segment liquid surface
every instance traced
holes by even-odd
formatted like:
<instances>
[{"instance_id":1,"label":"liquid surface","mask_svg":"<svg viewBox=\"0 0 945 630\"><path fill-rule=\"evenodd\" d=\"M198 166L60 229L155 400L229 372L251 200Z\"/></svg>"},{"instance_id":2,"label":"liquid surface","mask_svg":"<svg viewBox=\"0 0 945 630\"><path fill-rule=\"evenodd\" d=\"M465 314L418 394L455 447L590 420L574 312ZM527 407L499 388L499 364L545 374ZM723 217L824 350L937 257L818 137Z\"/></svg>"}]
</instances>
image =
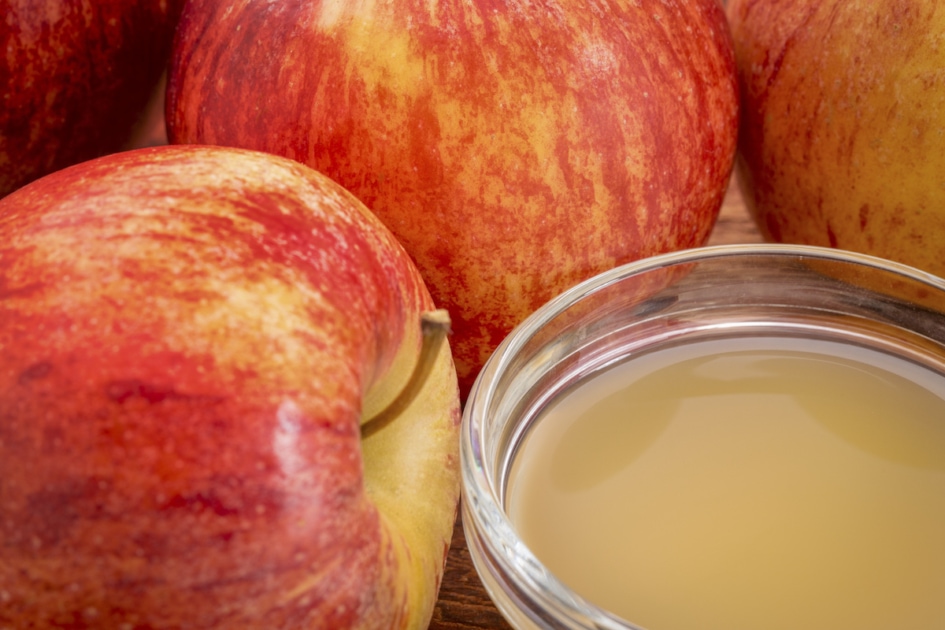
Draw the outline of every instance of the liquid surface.
<instances>
[{"instance_id":1,"label":"liquid surface","mask_svg":"<svg viewBox=\"0 0 945 630\"><path fill-rule=\"evenodd\" d=\"M707 342L639 357L586 380L548 409L526 437L510 471L506 508L514 525L538 559L566 584L591 602L649 630L926 630L945 627L945 376L876 352L830 342L769 339Z\"/></svg>"}]
</instances>

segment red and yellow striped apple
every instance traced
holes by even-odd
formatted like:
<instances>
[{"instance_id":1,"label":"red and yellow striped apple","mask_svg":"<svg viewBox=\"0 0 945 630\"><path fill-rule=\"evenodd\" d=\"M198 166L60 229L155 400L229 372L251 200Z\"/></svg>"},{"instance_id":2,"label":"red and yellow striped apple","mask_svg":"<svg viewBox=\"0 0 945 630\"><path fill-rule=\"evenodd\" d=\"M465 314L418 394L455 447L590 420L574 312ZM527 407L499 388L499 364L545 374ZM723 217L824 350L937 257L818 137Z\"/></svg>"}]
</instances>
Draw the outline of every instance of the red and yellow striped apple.
<instances>
[{"instance_id":1,"label":"red and yellow striped apple","mask_svg":"<svg viewBox=\"0 0 945 630\"><path fill-rule=\"evenodd\" d=\"M166 67L174 28L184 0L0 0L0 103L0 197L41 176L64 167L121 149L131 138Z\"/></svg>"},{"instance_id":2,"label":"red and yellow striped apple","mask_svg":"<svg viewBox=\"0 0 945 630\"><path fill-rule=\"evenodd\" d=\"M387 229L343 188L297 162L260 153L209 147L159 147L114 154L47 175L0 201L0 628L259 629L425 627L432 615L458 502L458 388L442 321L412 261Z\"/></svg>"},{"instance_id":3,"label":"red and yellow striped apple","mask_svg":"<svg viewBox=\"0 0 945 630\"><path fill-rule=\"evenodd\" d=\"M762 233L768 240L829 246L878 255L945 276L945 14L945 5L935 0L901 0L854 2L847 0L729 0L728 11L734 36L742 94L743 115L737 167L744 198Z\"/></svg>"},{"instance_id":4,"label":"red and yellow striped apple","mask_svg":"<svg viewBox=\"0 0 945 630\"><path fill-rule=\"evenodd\" d=\"M486 358L515 324L561 290L593 274L643 256L702 244L707 239L723 200L734 157L738 117L737 84L730 35L719 0L439 0L331 0L273 3L263 0L193 0L184 10L172 53L166 111L170 142L242 146L290 157L323 172L355 194L385 222L416 261L436 301L450 311L454 327L452 345L463 392L467 390Z\"/></svg>"}]
</instances>

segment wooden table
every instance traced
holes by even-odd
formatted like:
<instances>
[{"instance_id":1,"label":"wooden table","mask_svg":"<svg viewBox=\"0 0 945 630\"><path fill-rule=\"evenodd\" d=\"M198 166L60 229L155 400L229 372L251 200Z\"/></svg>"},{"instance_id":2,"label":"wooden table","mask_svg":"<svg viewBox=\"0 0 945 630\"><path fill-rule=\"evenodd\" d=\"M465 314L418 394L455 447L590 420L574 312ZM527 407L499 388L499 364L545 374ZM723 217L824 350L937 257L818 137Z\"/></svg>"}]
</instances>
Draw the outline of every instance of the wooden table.
<instances>
[{"instance_id":1,"label":"wooden table","mask_svg":"<svg viewBox=\"0 0 945 630\"><path fill-rule=\"evenodd\" d=\"M448 556L445 575L430 627L431 630L460 630L473 629L506 630L511 627L501 616L484 589L473 566L463 533L461 519L457 519L453 534L452 545ZM717 223L708 244L756 243L763 241L747 211L734 181L727 194Z\"/></svg>"}]
</instances>

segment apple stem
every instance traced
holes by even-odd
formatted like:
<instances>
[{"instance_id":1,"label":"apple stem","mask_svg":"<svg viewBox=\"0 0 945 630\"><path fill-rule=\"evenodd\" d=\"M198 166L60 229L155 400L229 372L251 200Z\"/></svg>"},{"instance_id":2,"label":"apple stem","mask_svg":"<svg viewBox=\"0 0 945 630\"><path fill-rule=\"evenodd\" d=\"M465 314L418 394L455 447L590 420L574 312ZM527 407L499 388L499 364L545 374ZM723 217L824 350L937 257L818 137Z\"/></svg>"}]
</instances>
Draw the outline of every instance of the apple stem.
<instances>
[{"instance_id":1,"label":"apple stem","mask_svg":"<svg viewBox=\"0 0 945 630\"><path fill-rule=\"evenodd\" d=\"M444 308L421 313L421 328L422 338L420 355L408 382L394 400L366 424L362 428L362 437L366 437L372 434L397 417L407 408L421 390L432 370L442 345L451 331L451 322L448 312Z\"/></svg>"}]
</instances>

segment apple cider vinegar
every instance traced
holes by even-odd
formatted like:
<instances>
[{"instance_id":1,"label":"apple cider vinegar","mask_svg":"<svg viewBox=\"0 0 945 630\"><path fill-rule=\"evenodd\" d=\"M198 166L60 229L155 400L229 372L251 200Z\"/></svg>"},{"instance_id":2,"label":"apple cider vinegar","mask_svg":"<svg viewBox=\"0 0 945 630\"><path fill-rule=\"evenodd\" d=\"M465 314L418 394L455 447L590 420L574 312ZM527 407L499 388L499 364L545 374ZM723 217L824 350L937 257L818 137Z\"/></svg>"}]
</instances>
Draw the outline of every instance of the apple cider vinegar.
<instances>
[{"instance_id":1,"label":"apple cider vinegar","mask_svg":"<svg viewBox=\"0 0 945 630\"><path fill-rule=\"evenodd\" d=\"M641 355L588 378L561 396L539 416L520 445L509 473L506 501L509 516L523 540L541 562L565 584L591 602L649 630L930 630L945 625L945 375L876 350L830 341L762 337L706 341Z\"/></svg>"}]
</instances>

